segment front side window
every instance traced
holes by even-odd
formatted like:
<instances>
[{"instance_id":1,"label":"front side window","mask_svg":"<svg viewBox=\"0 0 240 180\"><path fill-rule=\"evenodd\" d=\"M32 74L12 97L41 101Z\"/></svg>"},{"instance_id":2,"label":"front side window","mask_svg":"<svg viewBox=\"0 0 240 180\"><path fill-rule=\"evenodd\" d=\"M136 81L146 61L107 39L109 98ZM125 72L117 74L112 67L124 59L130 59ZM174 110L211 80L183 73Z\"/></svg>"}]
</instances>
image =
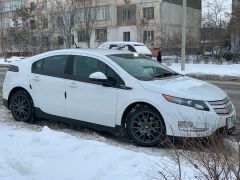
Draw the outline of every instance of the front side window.
<instances>
[{"instance_id":1,"label":"front side window","mask_svg":"<svg viewBox=\"0 0 240 180\"><path fill-rule=\"evenodd\" d=\"M180 75L175 72L162 65L156 61L153 60L143 55L139 55L135 53L136 54L125 54L111 55L107 56L111 59L127 72L134 77L140 80L152 80L161 78L169 76L173 76Z\"/></svg>"},{"instance_id":2,"label":"front side window","mask_svg":"<svg viewBox=\"0 0 240 180\"><path fill-rule=\"evenodd\" d=\"M91 80L89 80L89 76L93 73L97 72L101 72L106 75L107 79L113 82L115 82L116 85L123 81L121 79L117 74L114 70L113 70L107 65L101 61L97 59L91 57L83 56L74 56L73 65L73 69L72 74L75 80L77 80L85 82L91 82Z\"/></svg>"},{"instance_id":3,"label":"front side window","mask_svg":"<svg viewBox=\"0 0 240 180\"><path fill-rule=\"evenodd\" d=\"M56 56L48 57L44 59L38 61L33 64L32 68L32 72L37 74L41 74L56 77L63 77L65 69L65 68L67 61L67 57L69 56L63 55L58 55L60 56Z\"/></svg>"}]
</instances>

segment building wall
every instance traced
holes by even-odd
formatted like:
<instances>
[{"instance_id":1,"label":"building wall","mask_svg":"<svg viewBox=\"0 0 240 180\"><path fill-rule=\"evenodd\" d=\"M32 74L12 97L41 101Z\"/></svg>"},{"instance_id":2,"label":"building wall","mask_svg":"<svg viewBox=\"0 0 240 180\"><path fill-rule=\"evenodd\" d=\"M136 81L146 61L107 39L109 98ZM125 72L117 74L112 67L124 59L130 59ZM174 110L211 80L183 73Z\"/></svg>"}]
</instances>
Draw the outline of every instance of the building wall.
<instances>
[{"instance_id":1,"label":"building wall","mask_svg":"<svg viewBox=\"0 0 240 180\"><path fill-rule=\"evenodd\" d=\"M99 0L99 7L109 6L111 14L109 18L96 21L96 29L106 29L107 36L106 41L123 41L123 33L130 33L130 41L135 41L144 42L148 46L152 48L162 48L168 43L163 43L168 39L177 39L181 38L182 11L181 0ZM200 44L200 30L201 8L201 0L195 0L196 3L192 3L192 0L188 0L187 17L187 36ZM149 8L154 6L154 18L152 19L146 20L143 15L143 8ZM29 6L31 2L38 2L43 3L44 7L50 7L50 0L24 0L24 5ZM78 47L87 47L86 42L78 42L78 29L76 28L73 34L74 36L74 40ZM93 33L90 44L94 49L98 46L105 41L100 41L96 40L96 32ZM130 9L131 17L129 21L123 21L123 9L128 8ZM65 48L65 45L57 45L57 39L59 35L55 33L54 36L55 37L52 49L61 48ZM51 30L52 29L51 25L52 25L51 19L49 16L49 25L48 29ZM179 47L179 43L175 43L177 47ZM76 47L75 43L72 47Z\"/></svg>"},{"instance_id":2,"label":"building wall","mask_svg":"<svg viewBox=\"0 0 240 180\"><path fill-rule=\"evenodd\" d=\"M161 9L161 33L162 39L164 39L162 42L162 46L164 47L168 46L168 40L172 40L174 45L174 39L176 41L175 43L176 47L174 48L179 48L181 45L181 41L182 15L182 11L183 9L181 3L171 3L170 4L171 0L165 0L162 2ZM188 5L187 10L187 31L186 29L187 37L187 45L191 48L197 48L197 47L200 43L200 39L201 17L201 10L200 8L196 8L200 4L190 4L191 6ZM176 1L174 2L178 2L180 1ZM173 48L175 47L171 47L169 48Z\"/></svg>"}]
</instances>

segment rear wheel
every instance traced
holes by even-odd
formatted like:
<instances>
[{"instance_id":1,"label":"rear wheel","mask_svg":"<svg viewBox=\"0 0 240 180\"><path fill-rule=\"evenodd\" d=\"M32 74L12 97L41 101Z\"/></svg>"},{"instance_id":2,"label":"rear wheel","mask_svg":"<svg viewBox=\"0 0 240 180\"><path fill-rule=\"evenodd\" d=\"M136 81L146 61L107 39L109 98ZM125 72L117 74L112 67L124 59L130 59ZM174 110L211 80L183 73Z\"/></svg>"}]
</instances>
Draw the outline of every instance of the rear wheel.
<instances>
[{"instance_id":1,"label":"rear wheel","mask_svg":"<svg viewBox=\"0 0 240 180\"><path fill-rule=\"evenodd\" d=\"M151 147L160 144L165 138L166 131L163 119L158 111L148 106L144 106L140 105L133 109L129 114L127 118L126 127L126 131L129 137L137 144L141 146Z\"/></svg>"},{"instance_id":2,"label":"rear wheel","mask_svg":"<svg viewBox=\"0 0 240 180\"><path fill-rule=\"evenodd\" d=\"M20 90L16 92L12 95L12 96L10 100L10 109L13 116L16 121L20 121L29 123L34 122L35 113L34 112L34 107L33 102L29 94L29 93L24 90Z\"/></svg>"}]
</instances>

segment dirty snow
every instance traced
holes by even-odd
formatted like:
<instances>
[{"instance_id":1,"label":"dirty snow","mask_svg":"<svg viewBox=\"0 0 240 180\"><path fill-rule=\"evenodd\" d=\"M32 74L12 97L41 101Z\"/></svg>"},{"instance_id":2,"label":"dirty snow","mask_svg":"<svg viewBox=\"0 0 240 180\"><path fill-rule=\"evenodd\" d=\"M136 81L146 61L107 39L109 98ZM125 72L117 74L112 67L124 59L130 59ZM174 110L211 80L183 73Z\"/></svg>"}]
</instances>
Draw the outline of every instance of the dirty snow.
<instances>
[{"instance_id":1,"label":"dirty snow","mask_svg":"<svg viewBox=\"0 0 240 180\"><path fill-rule=\"evenodd\" d=\"M152 155L144 152L134 150L134 146L130 145L129 146L133 147L133 150L118 146L113 145L110 143L89 139L82 137L77 137L65 132L53 130L45 126L29 125L13 121L11 115L5 110L0 107L0 180L33 180L51 179L66 180L77 180L81 179L88 180L126 180L130 179L132 180L153 179L150 172L153 168L160 167L163 169L175 168L176 165L171 156L164 153L160 153L156 155ZM194 176L194 170L187 166L184 166L184 176L190 178Z\"/></svg>"}]
</instances>

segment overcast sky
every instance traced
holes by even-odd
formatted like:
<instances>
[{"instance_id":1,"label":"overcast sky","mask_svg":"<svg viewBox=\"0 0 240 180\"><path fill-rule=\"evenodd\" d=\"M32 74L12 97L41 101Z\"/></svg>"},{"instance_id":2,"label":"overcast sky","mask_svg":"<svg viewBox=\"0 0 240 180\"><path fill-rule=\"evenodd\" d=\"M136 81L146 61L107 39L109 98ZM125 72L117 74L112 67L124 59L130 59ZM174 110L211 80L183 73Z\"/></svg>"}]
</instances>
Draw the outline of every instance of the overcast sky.
<instances>
[{"instance_id":1,"label":"overcast sky","mask_svg":"<svg viewBox=\"0 0 240 180\"><path fill-rule=\"evenodd\" d=\"M223 1L224 2L228 12L232 12L231 11L232 0L218 0L219 1ZM203 1L203 10L204 12L204 7L205 7L207 2L213 2L217 0L204 0Z\"/></svg>"}]
</instances>

